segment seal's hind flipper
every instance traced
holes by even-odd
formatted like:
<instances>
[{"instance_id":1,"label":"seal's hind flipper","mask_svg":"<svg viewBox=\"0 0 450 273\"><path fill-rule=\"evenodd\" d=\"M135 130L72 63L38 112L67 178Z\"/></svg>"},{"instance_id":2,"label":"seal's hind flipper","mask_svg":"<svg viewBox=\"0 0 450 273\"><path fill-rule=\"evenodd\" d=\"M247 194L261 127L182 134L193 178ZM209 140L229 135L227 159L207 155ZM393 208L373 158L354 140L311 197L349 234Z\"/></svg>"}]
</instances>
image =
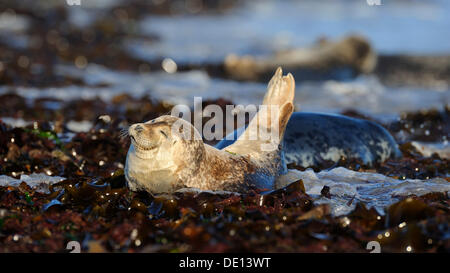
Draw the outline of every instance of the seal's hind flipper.
<instances>
[{"instance_id":1,"label":"seal's hind flipper","mask_svg":"<svg viewBox=\"0 0 450 273\"><path fill-rule=\"evenodd\" d=\"M279 66L274 75L270 81L268 85L268 89L263 101L263 105L271 105L279 107L278 119L279 129L279 134L280 138L283 136L287 123L294 109L293 102L295 94L295 81L291 73L289 73L284 77L281 68Z\"/></svg>"},{"instance_id":2,"label":"seal's hind flipper","mask_svg":"<svg viewBox=\"0 0 450 273\"><path fill-rule=\"evenodd\" d=\"M232 151L241 154L252 152L269 151L275 151L279 149L286 126L291 115L294 109L293 103L295 91L295 82L293 77L290 73L284 77L282 74L282 69L278 68L268 85L268 89L258 113L253 118L244 132L235 143L229 146L228 151Z\"/></svg>"},{"instance_id":3,"label":"seal's hind flipper","mask_svg":"<svg viewBox=\"0 0 450 273\"><path fill-rule=\"evenodd\" d=\"M294 98L295 94L295 82L294 78L290 72L285 76L282 75L282 70L279 66L273 77L269 82L266 94L263 101L263 105L277 105L281 108L285 103L289 102L293 103Z\"/></svg>"}]
</instances>

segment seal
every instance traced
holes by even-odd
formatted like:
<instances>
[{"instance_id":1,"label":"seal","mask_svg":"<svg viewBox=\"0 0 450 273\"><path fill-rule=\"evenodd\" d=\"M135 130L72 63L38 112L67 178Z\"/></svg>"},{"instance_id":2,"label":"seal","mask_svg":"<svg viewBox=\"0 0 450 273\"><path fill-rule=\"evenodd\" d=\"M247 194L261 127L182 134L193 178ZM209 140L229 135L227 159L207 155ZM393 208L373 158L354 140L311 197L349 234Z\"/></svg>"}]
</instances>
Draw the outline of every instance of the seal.
<instances>
[{"instance_id":1,"label":"seal","mask_svg":"<svg viewBox=\"0 0 450 273\"><path fill-rule=\"evenodd\" d=\"M268 56L244 56L240 57L233 54L226 56L224 63L224 68L228 75L237 80L256 80L268 78L274 69L280 65L292 71L298 80L303 78L309 80L326 78L345 79L347 74L352 74L352 77L361 73L368 74L374 70L378 59L376 52L365 37L357 35L351 35L336 41L331 41L324 38L314 45L306 48L296 48L280 51Z\"/></svg>"},{"instance_id":2,"label":"seal","mask_svg":"<svg viewBox=\"0 0 450 273\"><path fill-rule=\"evenodd\" d=\"M143 190L153 193L170 193L185 187L196 188L202 190L220 190L238 192L243 192L253 187L267 189L274 189L276 178L287 173L287 169L282 152L281 144L288 121L294 109L293 102L295 91L295 82L292 75L283 76L281 68L278 68L268 85L267 91L262 105L267 107L267 111L258 111L249 124L236 141L225 149L220 150L203 142L199 133L192 124L180 118L166 115L144 123L133 124L128 130L128 134L131 138L131 144L127 155L125 167L125 177L129 188L134 191Z\"/></svg>"},{"instance_id":3,"label":"seal","mask_svg":"<svg viewBox=\"0 0 450 273\"><path fill-rule=\"evenodd\" d=\"M371 166L376 163L380 163L390 158L397 158L402 156L397 144L393 138L386 129L375 123L370 121L332 114L300 112L296 112L292 114L287 126L283 142L283 150L287 164L293 163L304 168L311 167L316 167L325 161L339 162L340 158L361 160L366 165ZM219 149L223 149L230 145L241 135L245 128L239 128L218 143L215 147Z\"/></svg>"}]
</instances>

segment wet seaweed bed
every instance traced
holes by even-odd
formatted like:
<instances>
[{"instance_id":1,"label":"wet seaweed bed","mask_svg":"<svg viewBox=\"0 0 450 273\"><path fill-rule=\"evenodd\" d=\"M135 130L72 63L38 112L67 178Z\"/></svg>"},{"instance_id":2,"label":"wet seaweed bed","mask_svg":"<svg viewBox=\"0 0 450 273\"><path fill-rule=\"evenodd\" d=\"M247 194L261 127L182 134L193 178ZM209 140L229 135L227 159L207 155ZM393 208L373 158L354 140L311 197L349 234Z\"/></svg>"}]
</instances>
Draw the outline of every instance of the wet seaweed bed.
<instances>
[{"instance_id":1,"label":"wet seaweed bed","mask_svg":"<svg viewBox=\"0 0 450 273\"><path fill-rule=\"evenodd\" d=\"M65 177L63 181L53 184L46 193L31 188L24 182L18 187L0 187L0 252L64 252L69 241L80 241L84 251L167 252L225 252L229 251L284 252L368 252L366 246L369 241L378 241L385 252L448 252L450 248L450 200L447 193L432 193L421 196L409 196L387 208L383 215L359 202L351 213L339 217L331 216L328 205L317 205L305 191L301 180L282 189L273 191L254 190L243 195L183 192L172 195L152 196L146 192L135 193L127 189L123 174L123 164L130 140L120 138L120 129L123 123L155 117L166 112L166 107L149 99L135 100L127 96L118 97L112 105L96 101L67 102L57 111L45 113L37 102L34 108L26 105L19 96L6 95L2 97L13 110L22 109L37 120L55 120L60 122L36 122L23 128L14 128L0 121L0 157L2 161L0 173L18 178L22 174L43 173ZM433 111L404 115L402 119L386 126L395 135L403 128L408 128L407 140L401 146L405 157L398 160L390 160L372 168L343 160L333 166L326 163L314 169L319 170L333 167L337 165L360 171L372 171L398 178L422 178L441 177L448 180L449 161L436 155L424 157L409 144L411 140L420 139L424 123L442 130L434 132L435 139L446 137L448 130L448 110L442 112ZM94 117L94 126L89 132L73 133L70 142L59 137L71 132L63 126L65 119L76 118L79 111L85 117ZM329 190L325 186L321 194L329 197ZM96 119L100 114L109 114L107 118ZM8 107L1 114L6 116ZM354 116L358 113L346 113Z\"/></svg>"},{"instance_id":2,"label":"wet seaweed bed","mask_svg":"<svg viewBox=\"0 0 450 273\"><path fill-rule=\"evenodd\" d=\"M327 206L315 206L303 191L300 181L284 189L265 194L250 192L243 196L227 195L213 195L207 193L152 197L146 194L132 193L122 187L123 178L118 176L100 181L86 179L68 180L55 185L51 194L47 195L37 193L22 185L18 188L1 188L1 206L9 208L1 210L1 252L34 251L64 251L66 242L74 240L82 242L84 251L173 252L198 251L203 252L245 251L262 252L270 251L283 252L299 251L314 252L364 252L368 242L374 240L381 242L383 251L448 251L449 199L443 194L429 194L425 196L408 198L389 207L387 216L381 216L374 210L369 210L362 204L346 217L334 218L327 215Z\"/></svg>"}]
</instances>

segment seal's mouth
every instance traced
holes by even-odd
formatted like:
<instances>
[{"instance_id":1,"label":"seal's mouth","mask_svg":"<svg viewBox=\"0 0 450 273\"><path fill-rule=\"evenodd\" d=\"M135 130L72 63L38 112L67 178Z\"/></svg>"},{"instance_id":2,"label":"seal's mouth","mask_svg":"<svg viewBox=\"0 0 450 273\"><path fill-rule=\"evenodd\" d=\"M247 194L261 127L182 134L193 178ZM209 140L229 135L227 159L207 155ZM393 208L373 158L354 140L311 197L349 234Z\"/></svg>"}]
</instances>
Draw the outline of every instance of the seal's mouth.
<instances>
[{"instance_id":1,"label":"seal's mouth","mask_svg":"<svg viewBox=\"0 0 450 273\"><path fill-rule=\"evenodd\" d=\"M132 143L137 149L147 151L152 150L156 148L156 146L146 147L140 144L139 143L134 136L130 135Z\"/></svg>"}]
</instances>

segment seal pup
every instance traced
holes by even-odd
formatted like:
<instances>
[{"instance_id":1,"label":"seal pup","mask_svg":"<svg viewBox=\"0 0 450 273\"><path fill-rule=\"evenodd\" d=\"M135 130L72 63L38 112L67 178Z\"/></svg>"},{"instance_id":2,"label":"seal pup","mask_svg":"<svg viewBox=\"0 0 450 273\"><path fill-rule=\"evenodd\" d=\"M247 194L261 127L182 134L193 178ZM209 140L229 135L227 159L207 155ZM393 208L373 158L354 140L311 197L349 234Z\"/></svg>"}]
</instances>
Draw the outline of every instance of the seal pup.
<instances>
[{"instance_id":1,"label":"seal pup","mask_svg":"<svg viewBox=\"0 0 450 273\"><path fill-rule=\"evenodd\" d=\"M154 193L169 193L186 187L204 190L243 192L251 187L273 189L277 177L287 173L287 168L281 150L281 144L286 126L294 108L293 103L295 91L295 82L292 75L283 76L281 68L278 68L268 85L268 89L263 101L266 111L259 110L250 122L248 126L236 141L225 149L220 150L203 142L199 133L192 124L180 118L166 115L144 123L133 124L128 130L128 134L131 138L131 144L127 155L125 167L125 177L130 190L144 190Z\"/></svg>"},{"instance_id":2,"label":"seal pup","mask_svg":"<svg viewBox=\"0 0 450 273\"><path fill-rule=\"evenodd\" d=\"M283 141L283 151L287 164L294 163L299 166L306 168L319 166L322 162L327 161L338 162L341 158L361 160L366 165L371 166L375 163L379 163L391 158L397 158L402 156L397 144L393 138L386 129L375 123L370 121L333 114L299 112L295 112L291 116L286 129ZM214 146L219 149L223 149L232 144L241 135L245 128L239 128L218 143Z\"/></svg>"}]
</instances>

